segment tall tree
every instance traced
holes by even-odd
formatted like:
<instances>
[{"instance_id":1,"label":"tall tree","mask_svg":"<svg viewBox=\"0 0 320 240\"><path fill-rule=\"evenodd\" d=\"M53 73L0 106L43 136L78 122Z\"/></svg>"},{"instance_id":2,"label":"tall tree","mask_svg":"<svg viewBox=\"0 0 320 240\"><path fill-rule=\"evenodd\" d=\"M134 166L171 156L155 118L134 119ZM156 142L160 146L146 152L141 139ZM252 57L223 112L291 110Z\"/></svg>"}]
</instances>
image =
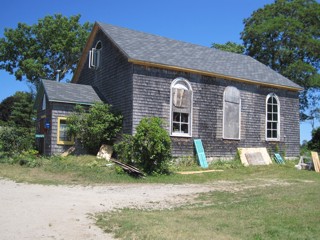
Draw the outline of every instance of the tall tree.
<instances>
[{"instance_id":1,"label":"tall tree","mask_svg":"<svg viewBox=\"0 0 320 240\"><path fill-rule=\"evenodd\" d=\"M21 80L26 79L32 83L37 84L41 78L54 79L60 69L60 79L63 79L67 73L74 73L83 48L93 25L87 22L83 24L79 24L80 15L71 16L70 19L59 14L51 16L47 16L38 20L38 23L30 26L24 23L18 23L17 29L5 28L4 37L0 39L0 69L5 70L11 74L14 74L17 80Z\"/></svg>"},{"instance_id":2,"label":"tall tree","mask_svg":"<svg viewBox=\"0 0 320 240\"><path fill-rule=\"evenodd\" d=\"M214 43L212 44L212 48L219 49L225 51L241 54L243 54L245 51L245 47L243 45L235 43L235 42L228 41L227 43L223 44Z\"/></svg>"},{"instance_id":3,"label":"tall tree","mask_svg":"<svg viewBox=\"0 0 320 240\"><path fill-rule=\"evenodd\" d=\"M9 117L9 124L13 125L14 126L22 128L30 129L35 126L34 125L35 112L33 107L34 103L33 95L31 93L23 92L16 92L14 96L15 100L15 101L12 107L12 111L10 116Z\"/></svg>"},{"instance_id":4,"label":"tall tree","mask_svg":"<svg viewBox=\"0 0 320 240\"><path fill-rule=\"evenodd\" d=\"M3 100L0 104L0 119L4 125L12 126L22 128L30 128L34 127L34 108L33 110L34 99L32 93L22 92L17 91L14 95L7 98Z\"/></svg>"},{"instance_id":5,"label":"tall tree","mask_svg":"<svg viewBox=\"0 0 320 240\"><path fill-rule=\"evenodd\" d=\"M0 124L3 123L8 122L11 114L13 105L15 100L15 98L14 96L10 96L6 98L0 103Z\"/></svg>"},{"instance_id":6,"label":"tall tree","mask_svg":"<svg viewBox=\"0 0 320 240\"><path fill-rule=\"evenodd\" d=\"M320 4L314 0L277 0L272 4L266 5L256 11L254 11L250 17L244 20L244 29L241 35L247 54L265 64L300 85L305 89L300 96L300 106L301 111L312 108L317 108L317 103L319 99L320 77L319 73L320 61ZM303 113L308 114L308 112Z\"/></svg>"}]
</instances>

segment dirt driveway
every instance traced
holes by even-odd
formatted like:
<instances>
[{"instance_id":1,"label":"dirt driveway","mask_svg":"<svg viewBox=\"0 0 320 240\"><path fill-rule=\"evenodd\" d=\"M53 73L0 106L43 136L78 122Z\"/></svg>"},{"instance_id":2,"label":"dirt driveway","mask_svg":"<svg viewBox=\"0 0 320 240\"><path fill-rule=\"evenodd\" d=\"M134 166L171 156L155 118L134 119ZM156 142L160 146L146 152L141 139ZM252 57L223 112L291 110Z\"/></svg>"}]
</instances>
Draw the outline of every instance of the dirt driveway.
<instances>
[{"instance_id":1,"label":"dirt driveway","mask_svg":"<svg viewBox=\"0 0 320 240\"><path fill-rule=\"evenodd\" d=\"M96 240L103 239L112 239L111 235L107 235L94 225L94 220L90 218L90 214L125 207L142 207L165 208L179 204L192 198L196 193L205 192L212 190L214 186L201 185L143 184L114 185L87 187L83 186L49 186L32 184L18 183L8 180L0 179L0 240L42 239L71 240L92 239Z\"/></svg>"}]
</instances>

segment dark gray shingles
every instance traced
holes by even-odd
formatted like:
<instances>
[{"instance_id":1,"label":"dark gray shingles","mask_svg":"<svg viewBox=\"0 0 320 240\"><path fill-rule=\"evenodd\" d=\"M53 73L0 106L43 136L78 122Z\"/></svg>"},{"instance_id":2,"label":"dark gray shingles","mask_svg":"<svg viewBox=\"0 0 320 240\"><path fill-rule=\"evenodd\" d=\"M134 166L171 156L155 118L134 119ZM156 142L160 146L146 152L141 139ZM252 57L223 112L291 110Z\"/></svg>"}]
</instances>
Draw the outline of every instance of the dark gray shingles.
<instances>
[{"instance_id":1,"label":"dark gray shingles","mask_svg":"<svg viewBox=\"0 0 320 240\"><path fill-rule=\"evenodd\" d=\"M301 87L263 64L248 56L239 54L232 53L197 45L137 31L102 23L98 23L104 32L124 53L128 58L136 60L165 65L212 73L231 77L240 78L256 82L289 87L301 89Z\"/></svg>"},{"instance_id":2,"label":"dark gray shingles","mask_svg":"<svg viewBox=\"0 0 320 240\"><path fill-rule=\"evenodd\" d=\"M69 83L64 83L48 80L42 80L43 85L45 92L47 95L49 101L54 102L64 102L84 104L91 104L95 102L101 102L101 101L94 89L91 87L93 86L85 85Z\"/></svg>"}]
</instances>

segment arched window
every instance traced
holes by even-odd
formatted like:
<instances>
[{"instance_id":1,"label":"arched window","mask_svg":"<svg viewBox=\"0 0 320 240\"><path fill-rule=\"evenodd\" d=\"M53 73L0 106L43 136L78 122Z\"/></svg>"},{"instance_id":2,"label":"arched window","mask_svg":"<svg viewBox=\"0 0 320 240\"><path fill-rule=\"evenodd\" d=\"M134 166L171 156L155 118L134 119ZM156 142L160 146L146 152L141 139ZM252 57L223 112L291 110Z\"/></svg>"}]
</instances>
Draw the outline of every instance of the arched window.
<instances>
[{"instance_id":1,"label":"arched window","mask_svg":"<svg viewBox=\"0 0 320 240\"><path fill-rule=\"evenodd\" d=\"M227 86L224 92L223 109L223 138L228 139L236 139L236 140L240 139L240 128L241 102L240 91L236 88L231 86Z\"/></svg>"},{"instance_id":2,"label":"arched window","mask_svg":"<svg viewBox=\"0 0 320 240\"><path fill-rule=\"evenodd\" d=\"M98 68L100 64L100 60L101 54L102 45L101 41L98 41L95 46L95 47L90 50L89 53L89 68L97 69Z\"/></svg>"},{"instance_id":3,"label":"arched window","mask_svg":"<svg viewBox=\"0 0 320 240\"><path fill-rule=\"evenodd\" d=\"M190 84L186 79L182 78L177 78L172 82L171 87L171 112L170 123L171 129L170 131L172 136L183 136L190 137L192 134L192 107L193 95L192 88Z\"/></svg>"},{"instance_id":4,"label":"arched window","mask_svg":"<svg viewBox=\"0 0 320 240\"><path fill-rule=\"evenodd\" d=\"M272 93L267 96L266 101L266 140L273 141L278 141L280 138L280 106L279 99L276 94Z\"/></svg>"}]
</instances>

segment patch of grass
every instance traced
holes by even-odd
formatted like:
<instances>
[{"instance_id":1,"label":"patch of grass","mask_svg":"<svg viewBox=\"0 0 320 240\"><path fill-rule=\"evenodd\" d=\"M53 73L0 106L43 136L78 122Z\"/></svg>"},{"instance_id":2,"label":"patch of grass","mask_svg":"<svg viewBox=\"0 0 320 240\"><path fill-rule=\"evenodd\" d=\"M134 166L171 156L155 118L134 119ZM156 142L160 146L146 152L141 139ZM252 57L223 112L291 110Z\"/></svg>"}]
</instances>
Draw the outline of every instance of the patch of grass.
<instances>
[{"instance_id":1,"label":"patch of grass","mask_svg":"<svg viewBox=\"0 0 320 240\"><path fill-rule=\"evenodd\" d=\"M319 206L320 192L320 182L319 175L313 172L301 171L290 172L287 176L280 170L278 175L271 167L271 176L266 168L258 169L258 174L250 174L237 181L238 190L230 189L218 190L199 195L196 203L169 210L149 210L125 209L109 213L97 214L97 225L106 231L114 233L115 237L122 239L318 239L320 234L319 222L320 210ZM273 180L273 184L262 184ZM293 173L299 174L294 179ZM252 178L254 176L260 178Z\"/></svg>"},{"instance_id":2,"label":"patch of grass","mask_svg":"<svg viewBox=\"0 0 320 240\"><path fill-rule=\"evenodd\" d=\"M194 183L208 183L219 180L241 180L246 179L248 175L253 178L258 178L267 172L269 177L277 178L285 175L289 179L294 179L300 176L305 171L297 171L294 167L295 162L288 162L284 165L279 165L275 164L268 166L244 167L240 164L236 162L225 162L221 161L210 165L208 169L221 169L225 171L221 172L213 172L188 175L182 175L173 173L168 175L161 175L151 176L141 179L134 178L123 172L121 168L115 165L106 166L107 162L90 155L82 156L71 156L64 158L56 156L48 158L40 158L36 160L37 166L33 168L28 167L25 165L21 166L17 163L11 162L2 158L0 162L0 176L22 182L50 184L97 184L120 183L169 183L173 184ZM176 171L204 170L194 164L192 160L187 160L186 162L172 169Z\"/></svg>"},{"instance_id":3,"label":"patch of grass","mask_svg":"<svg viewBox=\"0 0 320 240\"><path fill-rule=\"evenodd\" d=\"M118 174L115 170L115 166L107 166L107 161L97 159L95 156L85 155L83 156L71 156L64 158L56 156L48 158L40 158L36 160L41 163L37 167L31 168L24 165L22 167L17 163L7 161L7 163L0 163L0 177L8 178L20 182L24 182L46 184L90 184L113 183L127 183L134 182L136 180L126 174Z\"/></svg>"}]
</instances>

